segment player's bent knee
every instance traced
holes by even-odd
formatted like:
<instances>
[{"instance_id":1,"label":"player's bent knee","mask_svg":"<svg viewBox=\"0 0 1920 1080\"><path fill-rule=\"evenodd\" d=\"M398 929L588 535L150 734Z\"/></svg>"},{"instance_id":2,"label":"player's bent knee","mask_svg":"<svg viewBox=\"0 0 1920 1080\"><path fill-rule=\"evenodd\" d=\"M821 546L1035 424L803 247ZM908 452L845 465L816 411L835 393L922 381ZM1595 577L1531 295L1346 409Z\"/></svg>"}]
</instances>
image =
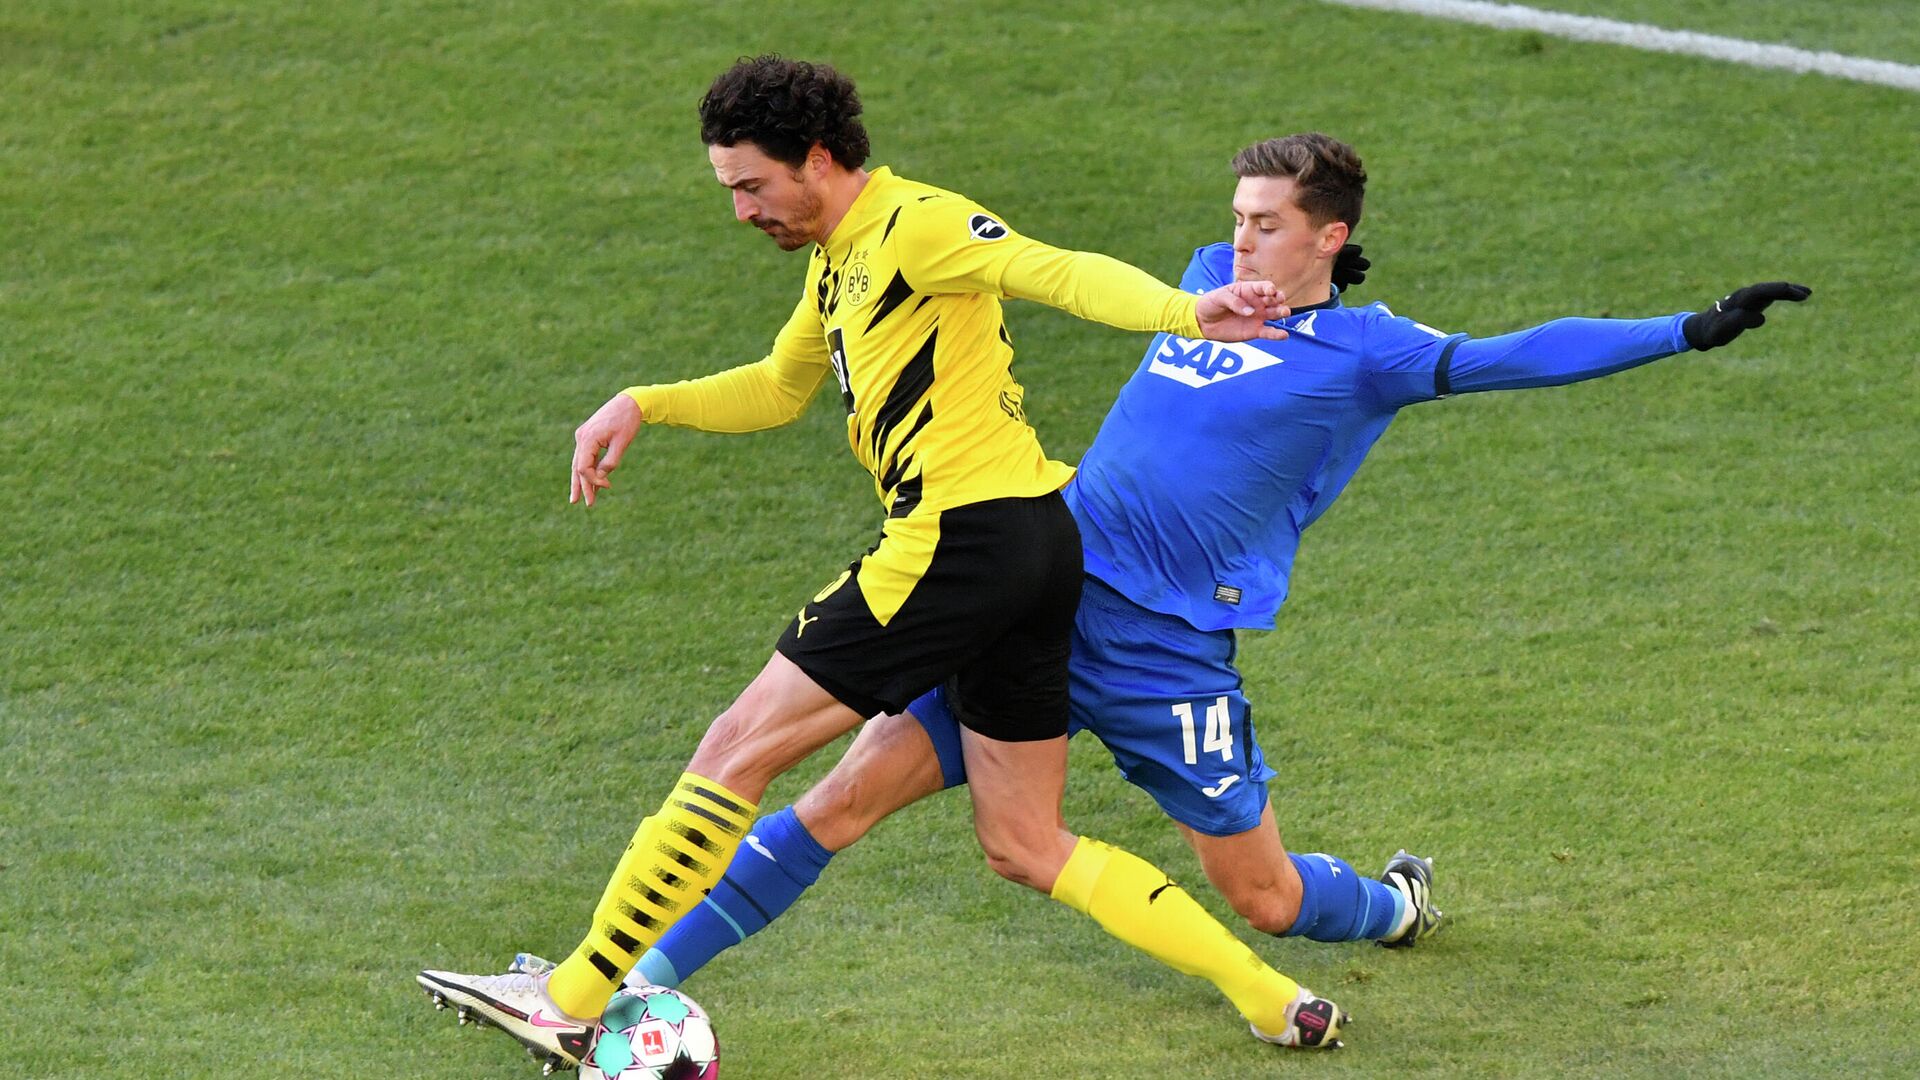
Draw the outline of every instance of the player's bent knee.
<instances>
[{"instance_id":1,"label":"player's bent knee","mask_svg":"<svg viewBox=\"0 0 1920 1080\"><path fill-rule=\"evenodd\" d=\"M1016 835L1008 831L991 829L977 824L976 835L988 865L996 874L1008 880L1031 887L1030 881L1034 860L1031 846L1019 844Z\"/></svg>"},{"instance_id":2,"label":"player's bent knee","mask_svg":"<svg viewBox=\"0 0 1920 1080\"><path fill-rule=\"evenodd\" d=\"M998 875L1008 880L1042 892L1050 892L1072 849L1075 838L1054 825L1023 829L990 827L976 822L976 833L989 867Z\"/></svg>"},{"instance_id":3,"label":"player's bent knee","mask_svg":"<svg viewBox=\"0 0 1920 1080\"><path fill-rule=\"evenodd\" d=\"M689 771L712 780L745 797L757 798L772 781L805 756L805 750L796 754L788 739L764 716L730 708L712 722L689 764Z\"/></svg>"},{"instance_id":4,"label":"player's bent knee","mask_svg":"<svg viewBox=\"0 0 1920 1080\"><path fill-rule=\"evenodd\" d=\"M1253 929L1271 935L1283 934L1291 929L1298 916L1301 902L1300 888L1296 881L1290 890L1279 878L1262 876L1258 878L1234 880L1215 880L1214 884L1232 907Z\"/></svg>"},{"instance_id":5,"label":"player's bent knee","mask_svg":"<svg viewBox=\"0 0 1920 1080\"><path fill-rule=\"evenodd\" d=\"M821 845L830 851L838 852L858 841L885 815L885 810L875 806L868 788L858 776L842 776L837 770L812 787L796 805L796 812L807 829Z\"/></svg>"},{"instance_id":6,"label":"player's bent knee","mask_svg":"<svg viewBox=\"0 0 1920 1080\"><path fill-rule=\"evenodd\" d=\"M999 876L1017 884L1043 891L1051 891L1051 880L1043 887L1035 862L1027 853L1002 848L985 850L987 864Z\"/></svg>"},{"instance_id":7,"label":"player's bent knee","mask_svg":"<svg viewBox=\"0 0 1920 1080\"><path fill-rule=\"evenodd\" d=\"M1237 913L1245 919L1251 928L1268 935L1281 935L1291 929L1298 916L1299 900L1297 896L1290 900L1275 893L1265 893L1253 896L1237 898L1230 900Z\"/></svg>"}]
</instances>

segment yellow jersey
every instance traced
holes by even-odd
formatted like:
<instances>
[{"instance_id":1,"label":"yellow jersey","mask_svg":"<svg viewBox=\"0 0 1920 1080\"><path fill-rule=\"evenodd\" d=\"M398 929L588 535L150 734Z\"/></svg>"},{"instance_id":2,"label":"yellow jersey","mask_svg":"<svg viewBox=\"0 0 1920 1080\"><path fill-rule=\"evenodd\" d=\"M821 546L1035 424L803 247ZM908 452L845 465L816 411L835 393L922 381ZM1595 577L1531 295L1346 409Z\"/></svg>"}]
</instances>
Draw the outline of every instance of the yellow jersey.
<instances>
[{"instance_id":1,"label":"yellow jersey","mask_svg":"<svg viewBox=\"0 0 1920 1080\"><path fill-rule=\"evenodd\" d=\"M812 251L802 296L766 359L685 383L628 388L645 421L732 432L761 430L796 420L830 372L840 392L852 454L871 475L890 519L993 499L1042 495L1064 486L1072 467L1048 458L1023 413L1023 389L1010 373L1014 353L1001 306L1002 297L1034 300L1124 329L1202 336L1195 317L1196 298L1107 256L1057 249L1015 233L1003 221L965 196L900 177L884 167L876 168L831 236Z\"/></svg>"}]
</instances>

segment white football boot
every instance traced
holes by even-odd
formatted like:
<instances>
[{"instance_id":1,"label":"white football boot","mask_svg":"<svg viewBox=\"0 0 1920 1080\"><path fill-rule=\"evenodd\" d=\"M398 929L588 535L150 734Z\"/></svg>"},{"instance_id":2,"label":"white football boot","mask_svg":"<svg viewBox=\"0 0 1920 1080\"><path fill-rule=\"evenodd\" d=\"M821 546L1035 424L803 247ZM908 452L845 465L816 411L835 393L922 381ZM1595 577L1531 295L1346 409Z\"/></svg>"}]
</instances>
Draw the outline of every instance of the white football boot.
<instances>
[{"instance_id":1,"label":"white football boot","mask_svg":"<svg viewBox=\"0 0 1920 1080\"><path fill-rule=\"evenodd\" d=\"M456 1008L459 1024L493 1025L523 1044L530 1055L543 1061L543 1074L575 1068L591 1047L598 1020L573 1018L556 1006L546 991L550 970L536 973L519 970L520 959L516 956L516 969L502 975L478 976L435 970L422 971L415 979L439 1009Z\"/></svg>"},{"instance_id":2,"label":"white football boot","mask_svg":"<svg viewBox=\"0 0 1920 1080\"><path fill-rule=\"evenodd\" d=\"M1250 1025L1253 1035L1264 1042L1286 1047L1333 1050L1342 1048L1344 1044L1338 1037L1343 1027L1351 1021L1351 1017L1335 1003L1315 995L1305 987L1301 987L1298 995L1287 1011L1287 1027L1278 1034L1266 1033L1256 1026Z\"/></svg>"}]
</instances>

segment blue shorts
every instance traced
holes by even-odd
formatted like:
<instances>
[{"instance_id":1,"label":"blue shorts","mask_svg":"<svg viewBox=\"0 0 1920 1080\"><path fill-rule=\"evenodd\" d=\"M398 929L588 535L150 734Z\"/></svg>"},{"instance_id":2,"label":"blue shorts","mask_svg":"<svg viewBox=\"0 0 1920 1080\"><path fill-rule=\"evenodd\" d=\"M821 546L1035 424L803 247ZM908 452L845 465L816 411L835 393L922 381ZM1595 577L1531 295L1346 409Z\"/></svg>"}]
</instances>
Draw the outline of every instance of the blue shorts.
<instances>
[{"instance_id":1,"label":"blue shorts","mask_svg":"<svg viewBox=\"0 0 1920 1080\"><path fill-rule=\"evenodd\" d=\"M1124 777L1151 795L1171 818L1201 833L1221 837L1255 828L1267 804L1266 782L1276 775L1266 764L1253 732L1249 707L1234 660L1237 645L1232 631L1199 631L1180 618L1143 609L1095 578L1088 577L1076 616L1070 666L1071 731L1090 730L1110 751ZM940 689L936 689L913 702L908 709L931 736L948 787L966 782L958 727Z\"/></svg>"}]
</instances>

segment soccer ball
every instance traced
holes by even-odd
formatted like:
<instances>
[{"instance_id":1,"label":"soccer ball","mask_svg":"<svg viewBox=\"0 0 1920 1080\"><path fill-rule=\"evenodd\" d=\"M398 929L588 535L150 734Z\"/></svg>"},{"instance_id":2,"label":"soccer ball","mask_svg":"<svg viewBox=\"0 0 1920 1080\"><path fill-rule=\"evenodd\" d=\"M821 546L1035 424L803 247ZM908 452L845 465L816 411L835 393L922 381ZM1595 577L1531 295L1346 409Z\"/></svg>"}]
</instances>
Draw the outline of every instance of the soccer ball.
<instances>
[{"instance_id":1,"label":"soccer ball","mask_svg":"<svg viewBox=\"0 0 1920 1080\"><path fill-rule=\"evenodd\" d=\"M613 996L602 1016L593 1045L580 1066L580 1080L717 1080L719 1050L716 1036L706 1012L690 998L676 990L659 986L626 986Z\"/></svg>"}]
</instances>

